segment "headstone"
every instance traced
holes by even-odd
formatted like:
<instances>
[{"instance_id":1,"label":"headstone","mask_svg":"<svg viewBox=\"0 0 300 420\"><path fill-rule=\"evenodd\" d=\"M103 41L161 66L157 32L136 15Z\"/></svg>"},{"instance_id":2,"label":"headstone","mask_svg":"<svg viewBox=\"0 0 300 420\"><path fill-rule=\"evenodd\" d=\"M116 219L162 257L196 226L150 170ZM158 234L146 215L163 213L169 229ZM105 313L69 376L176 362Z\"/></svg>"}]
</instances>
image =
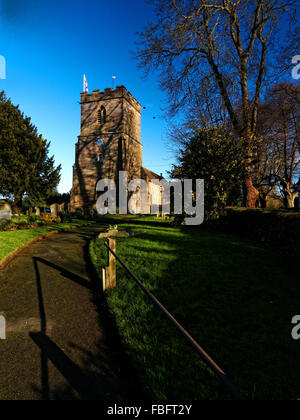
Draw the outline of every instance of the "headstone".
<instances>
[{"instance_id":1,"label":"headstone","mask_svg":"<svg viewBox=\"0 0 300 420\"><path fill-rule=\"evenodd\" d=\"M0 200L0 220L11 220L12 216L12 212L10 204L4 200Z\"/></svg>"},{"instance_id":2,"label":"headstone","mask_svg":"<svg viewBox=\"0 0 300 420\"><path fill-rule=\"evenodd\" d=\"M40 216L41 215L40 208L39 207L35 207L36 216Z\"/></svg>"},{"instance_id":3,"label":"headstone","mask_svg":"<svg viewBox=\"0 0 300 420\"><path fill-rule=\"evenodd\" d=\"M59 208L58 204L53 204L50 206L51 212L51 216L53 217L57 217L58 215Z\"/></svg>"}]
</instances>

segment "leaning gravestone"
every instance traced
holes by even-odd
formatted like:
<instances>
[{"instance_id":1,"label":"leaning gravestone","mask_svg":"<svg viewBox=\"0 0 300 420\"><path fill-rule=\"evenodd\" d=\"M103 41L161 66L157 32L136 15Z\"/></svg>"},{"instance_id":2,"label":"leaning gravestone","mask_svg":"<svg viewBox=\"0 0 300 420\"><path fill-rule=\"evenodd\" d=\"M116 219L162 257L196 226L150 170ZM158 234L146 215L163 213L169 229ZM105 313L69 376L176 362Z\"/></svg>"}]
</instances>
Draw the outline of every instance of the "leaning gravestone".
<instances>
[{"instance_id":1,"label":"leaning gravestone","mask_svg":"<svg viewBox=\"0 0 300 420\"><path fill-rule=\"evenodd\" d=\"M52 217L56 217L58 216L59 208L58 204L52 204L50 207L51 211L51 215Z\"/></svg>"},{"instance_id":2,"label":"leaning gravestone","mask_svg":"<svg viewBox=\"0 0 300 420\"><path fill-rule=\"evenodd\" d=\"M0 200L0 221L3 220L11 220L12 216L12 212L10 204L4 200Z\"/></svg>"}]
</instances>

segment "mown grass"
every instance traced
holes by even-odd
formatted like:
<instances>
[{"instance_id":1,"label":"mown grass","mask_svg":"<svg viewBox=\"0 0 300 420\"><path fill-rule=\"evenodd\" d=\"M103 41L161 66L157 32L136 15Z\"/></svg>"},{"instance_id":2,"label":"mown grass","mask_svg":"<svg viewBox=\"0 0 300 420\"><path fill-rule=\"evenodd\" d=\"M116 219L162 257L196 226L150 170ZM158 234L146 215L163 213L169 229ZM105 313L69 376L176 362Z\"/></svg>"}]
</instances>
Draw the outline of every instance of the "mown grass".
<instances>
[{"instance_id":1,"label":"mown grass","mask_svg":"<svg viewBox=\"0 0 300 420\"><path fill-rule=\"evenodd\" d=\"M23 246L38 237L54 231L61 231L65 229L76 227L89 223L84 220L75 219L71 222L58 224L54 224L50 226L43 226L38 228L13 231L0 232L0 264L11 254L16 251Z\"/></svg>"},{"instance_id":2,"label":"mown grass","mask_svg":"<svg viewBox=\"0 0 300 420\"><path fill-rule=\"evenodd\" d=\"M299 271L275 254L250 241L240 239L234 236L202 229L180 229L171 227L168 223L150 219L124 221L119 229L145 232L139 236L117 240L117 253L141 280L175 316L213 358L227 373L235 385L250 399L295 399L299 397L300 355L300 344L291 338L291 318L299 312ZM156 399L196 400L201 399L227 399L232 397L223 384L209 371L197 354L127 275L118 264L118 288L106 293L107 302L115 318L121 338L145 389L149 396ZM91 257L98 271L106 265L107 253L102 240L96 239L90 246ZM108 223L120 223L120 219L106 219Z\"/></svg>"}]
</instances>

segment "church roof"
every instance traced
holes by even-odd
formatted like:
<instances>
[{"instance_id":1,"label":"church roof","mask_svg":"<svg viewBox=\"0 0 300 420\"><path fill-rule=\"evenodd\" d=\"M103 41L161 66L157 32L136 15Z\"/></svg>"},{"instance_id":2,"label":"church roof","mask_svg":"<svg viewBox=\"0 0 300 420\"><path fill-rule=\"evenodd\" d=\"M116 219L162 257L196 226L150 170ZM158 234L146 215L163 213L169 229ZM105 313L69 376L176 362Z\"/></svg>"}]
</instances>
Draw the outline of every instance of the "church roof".
<instances>
[{"instance_id":1,"label":"church roof","mask_svg":"<svg viewBox=\"0 0 300 420\"><path fill-rule=\"evenodd\" d=\"M163 177L143 167L142 168L142 178L146 178L150 180L155 179L161 179L159 180L163 179Z\"/></svg>"}]
</instances>

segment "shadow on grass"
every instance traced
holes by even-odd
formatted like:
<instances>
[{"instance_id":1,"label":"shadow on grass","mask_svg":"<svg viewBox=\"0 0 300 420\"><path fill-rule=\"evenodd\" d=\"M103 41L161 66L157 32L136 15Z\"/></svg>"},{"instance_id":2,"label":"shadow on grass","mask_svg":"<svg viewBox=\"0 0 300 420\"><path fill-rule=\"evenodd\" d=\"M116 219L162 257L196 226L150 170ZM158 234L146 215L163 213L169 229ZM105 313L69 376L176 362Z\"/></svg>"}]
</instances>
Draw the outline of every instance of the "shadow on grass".
<instances>
[{"instance_id":1,"label":"shadow on grass","mask_svg":"<svg viewBox=\"0 0 300 420\"><path fill-rule=\"evenodd\" d=\"M298 399L300 390L299 383L300 367L297 361L300 355L300 346L291 337L291 319L299 310L299 275L295 266L291 265L277 253L258 246L253 242L222 233L211 232L207 229L185 230L177 231L184 235L176 238L160 231L156 236L152 232L142 237L119 241L118 254L140 279L159 299L177 319L221 366L240 390L250 399ZM215 397L222 399L230 398L225 388L212 380L199 364L198 356L192 352L181 337L174 334L171 327L160 316L156 310L148 312L148 303L136 289L129 290L125 276L120 271L121 287L112 293L111 301L118 311L119 323L124 318L135 325L135 335L130 337L133 357L147 360L148 380L157 387L165 388L169 399L199 399ZM155 271L160 262L157 258L157 266L147 259L147 253L165 256L174 255L172 262L163 267L163 271ZM140 355L136 355L136 347L146 339L145 352L139 347ZM143 221L135 221L133 225L148 225ZM163 227L160 222L154 224L150 221L149 226ZM125 300L128 306L116 307ZM129 327L123 334L133 334ZM214 382L216 392L209 389ZM144 243L145 239L149 242L149 246Z\"/></svg>"}]
</instances>

